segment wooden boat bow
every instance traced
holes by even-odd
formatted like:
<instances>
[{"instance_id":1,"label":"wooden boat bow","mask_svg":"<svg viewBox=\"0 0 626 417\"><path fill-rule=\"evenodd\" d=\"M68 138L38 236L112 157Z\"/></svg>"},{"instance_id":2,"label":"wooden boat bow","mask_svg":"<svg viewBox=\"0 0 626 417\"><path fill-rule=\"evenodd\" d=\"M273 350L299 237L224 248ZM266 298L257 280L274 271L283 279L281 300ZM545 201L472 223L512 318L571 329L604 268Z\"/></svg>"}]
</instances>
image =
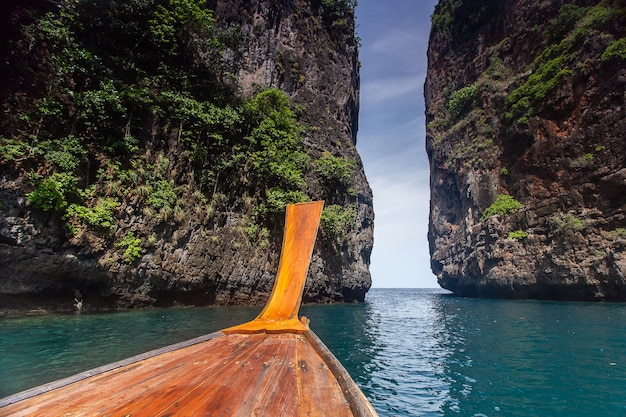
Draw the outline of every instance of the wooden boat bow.
<instances>
[{"instance_id":1,"label":"wooden boat bow","mask_svg":"<svg viewBox=\"0 0 626 417\"><path fill-rule=\"evenodd\" d=\"M264 309L253 321L224 330L226 334L239 333L250 333L265 332L269 333L284 332L303 332L309 330L307 320L299 321L298 315L307 274L317 233L324 202L316 200L316 202L287 205L283 241L277 275L271 295Z\"/></svg>"},{"instance_id":2,"label":"wooden boat bow","mask_svg":"<svg viewBox=\"0 0 626 417\"><path fill-rule=\"evenodd\" d=\"M246 417L252 416L377 417L376 412L342 365L308 326L307 319L297 320L302 294L324 202L294 204L287 207L284 237L277 277L268 302L260 314L250 322L146 353L31 389L0 400L0 417L15 416L64 416L184 417L197 416Z\"/></svg>"}]
</instances>

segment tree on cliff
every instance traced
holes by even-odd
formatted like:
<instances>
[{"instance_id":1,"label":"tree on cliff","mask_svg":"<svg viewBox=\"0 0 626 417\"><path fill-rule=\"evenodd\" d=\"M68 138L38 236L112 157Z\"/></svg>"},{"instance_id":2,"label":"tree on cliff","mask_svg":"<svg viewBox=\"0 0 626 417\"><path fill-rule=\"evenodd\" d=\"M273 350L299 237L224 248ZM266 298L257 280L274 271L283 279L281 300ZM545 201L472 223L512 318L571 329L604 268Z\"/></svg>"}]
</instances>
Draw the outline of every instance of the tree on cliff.
<instances>
[{"instance_id":1,"label":"tree on cliff","mask_svg":"<svg viewBox=\"0 0 626 417\"><path fill-rule=\"evenodd\" d=\"M319 173L317 161L324 152L319 145L304 141L309 127L301 120L307 109L294 105L283 91L267 86L257 86L248 94L242 94L239 78L250 34L236 20L219 23L206 0L123 0L96 1L62 0L51 4L34 1L12 5L6 40L11 47L4 51L0 70L6 75L0 87L3 110L0 116L0 174L11 180L13 191L27 199L26 211L33 212L38 223L59 223L64 234L54 248L78 252L88 258L106 259L105 270L122 263L137 266L143 255L154 253L177 229L194 231L202 226L201 236L218 246L222 228L234 247L265 248L278 243L285 204L321 198L338 207L326 213L328 221L324 237L329 247L338 247L354 223L336 226L355 211L355 196L350 179L336 183ZM332 3L337 19L353 5ZM13 194L6 194L6 207L20 204ZM347 160L344 164L350 171L357 168Z\"/></svg>"}]
</instances>

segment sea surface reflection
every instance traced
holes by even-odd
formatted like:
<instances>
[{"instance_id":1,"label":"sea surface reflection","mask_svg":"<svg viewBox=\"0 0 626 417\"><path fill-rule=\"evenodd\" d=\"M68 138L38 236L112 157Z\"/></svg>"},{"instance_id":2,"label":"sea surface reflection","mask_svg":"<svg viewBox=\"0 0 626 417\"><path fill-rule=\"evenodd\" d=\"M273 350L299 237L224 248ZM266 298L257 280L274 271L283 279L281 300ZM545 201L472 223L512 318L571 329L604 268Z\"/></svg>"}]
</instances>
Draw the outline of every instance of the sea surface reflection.
<instances>
[{"instance_id":1,"label":"sea surface reflection","mask_svg":"<svg viewBox=\"0 0 626 417\"><path fill-rule=\"evenodd\" d=\"M260 307L209 307L189 309L161 309L100 313L66 314L0 319L0 398L17 392L154 349L189 339L249 320L259 313Z\"/></svg>"},{"instance_id":2,"label":"sea surface reflection","mask_svg":"<svg viewBox=\"0 0 626 417\"><path fill-rule=\"evenodd\" d=\"M447 332L446 323L450 318L441 302L444 292L440 290L393 290L382 289L373 291L367 300L369 312L367 327L371 330L375 346L367 370L368 380L363 383L364 390L381 416L438 415L442 406L449 398L452 382L445 374L445 366L453 352L456 334Z\"/></svg>"},{"instance_id":3,"label":"sea surface reflection","mask_svg":"<svg viewBox=\"0 0 626 417\"><path fill-rule=\"evenodd\" d=\"M381 417L402 416L543 416L605 416L626 417L626 304L598 303L566 303L531 301L465 299L452 296L440 289L372 289L363 304L317 305L302 306L301 313L311 319L311 327L344 365L371 401ZM261 308L211 307L190 309L161 309L101 314L61 315L0 319L0 397L155 348L187 339L252 319Z\"/></svg>"},{"instance_id":4,"label":"sea surface reflection","mask_svg":"<svg viewBox=\"0 0 626 417\"><path fill-rule=\"evenodd\" d=\"M626 305L613 303L586 303L468 299L455 297L439 289L375 289L370 292L364 305L312 307L312 326L352 374L381 416L603 416L626 417Z\"/></svg>"}]
</instances>

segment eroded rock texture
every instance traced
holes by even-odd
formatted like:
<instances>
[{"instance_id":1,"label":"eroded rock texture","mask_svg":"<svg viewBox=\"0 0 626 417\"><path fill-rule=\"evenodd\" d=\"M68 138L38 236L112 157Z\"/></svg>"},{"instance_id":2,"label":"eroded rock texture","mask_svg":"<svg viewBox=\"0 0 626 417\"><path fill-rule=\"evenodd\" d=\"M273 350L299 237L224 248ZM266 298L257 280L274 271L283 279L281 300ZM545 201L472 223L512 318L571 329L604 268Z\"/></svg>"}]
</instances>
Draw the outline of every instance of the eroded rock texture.
<instances>
[{"instance_id":1,"label":"eroded rock texture","mask_svg":"<svg viewBox=\"0 0 626 417\"><path fill-rule=\"evenodd\" d=\"M621 1L481 1L440 1L434 14L428 52L428 72L425 87L427 126L427 148L431 171L431 205L429 235L431 266L441 286L465 296L556 299L561 300L626 300L626 143L623 136L626 129L626 5ZM491 206L501 194L511 196L521 207Z\"/></svg>"},{"instance_id":2,"label":"eroded rock texture","mask_svg":"<svg viewBox=\"0 0 626 417\"><path fill-rule=\"evenodd\" d=\"M17 151L0 159L0 307L2 311L36 309L71 309L76 296L86 309L154 306L264 303L271 290L278 263L282 234L282 214L266 215L262 223L257 214L273 204L267 189L257 187L246 171L248 160L229 165L222 171L204 164L209 180L200 173L197 156L181 141L185 134L182 117L165 122L162 114L148 114L137 129L138 114L125 113L126 137L136 136L139 149L135 158L120 157L117 161L96 145L84 145L88 152L76 174L81 186L92 186L99 199L87 197L79 201L88 208L101 207L103 201L115 200L112 225L79 214L68 217L67 208L44 210L34 207L27 197L37 186L47 166L37 166L35 156L28 152L38 145L32 138L13 128L24 123L36 127L36 122L20 120L11 111L34 102L35 107L45 101L30 90L44 90L47 74L37 74L52 66L46 48L55 48L44 43L39 56L32 52L32 76L18 73L14 67L3 66L2 99L6 101L2 149ZM208 1L204 7L213 10L216 26L239 42L216 57L205 57L202 45L195 48L189 74L202 65L212 68L210 58L221 62L221 94L230 87L242 101L271 86L285 92L295 106L302 133L302 146L309 159L301 192L341 210L334 212L335 228L320 231L304 293L304 302L362 301L371 284L369 264L373 238L372 196L355 146L359 100L359 66L352 5L339 2L333 9L319 1L218 1ZM19 25L33 24L29 8L36 11L32 16L59 11L55 3L33 1L9 2L2 35L23 50L36 42L21 33ZM148 38L170 34L154 32L148 19L131 27L139 33L129 47L131 53L139 53ZM320 174L316 160L329 155L350 171L349 176L334 178L332 173ZM113 12L130 21L151 2L113 2ZM157 190L176 192L167 211L148 200ZM80 74L70 79L68 90L82 82L100 93L107 86L89 84L89 74ZM68 92L53 98L71 110L80 106ZM156 13L158 4L175 5L181 2L154 1L153 20L167 23L164 12ZM196 36L185 31L186 46L199 44ZM71 220L83 219L76 230L67 229ZM81 28L99 24L92 17L81 23ZM112 43L124 36L111 30ZM13 59L10 50L2 50L3 57ZM139 59L152 59L148 49ZM42 116L44 127L51 119ZM129 75L136 68L128 64ZM139 248L138 254L125 251ZM106 63L96 69L106 71Z\"/></svg>"}]
</instances>

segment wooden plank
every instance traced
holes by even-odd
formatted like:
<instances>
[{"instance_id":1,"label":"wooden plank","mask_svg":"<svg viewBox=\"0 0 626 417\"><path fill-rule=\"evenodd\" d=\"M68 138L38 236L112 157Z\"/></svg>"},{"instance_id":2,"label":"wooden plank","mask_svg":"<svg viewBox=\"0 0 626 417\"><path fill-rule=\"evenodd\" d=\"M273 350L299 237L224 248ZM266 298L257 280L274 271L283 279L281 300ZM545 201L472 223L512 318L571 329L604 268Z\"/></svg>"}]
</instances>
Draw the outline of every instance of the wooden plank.
<instances>
[{"instance_id":1,"label":"wooden plank","mask_svg":"<svg viewBox=\"0 0 626 417\"><path fill-rule=\"evenodd\" d=\"M303 334L303 335L332 372L349 404L353 414L357 417L378 417L377 413L358 386L350 376L344 367L317 336L314 332L309 331Z\"/></svg>"},{"instance_id":2,"label":"wooden plank","mask_svg":"<svg viewBox=\"0 0 626 417\"><path fill-rule=\"evenodd\" d=\"M251 322L210 335L103 367L51 384L0 401L0 416L61 416L65 417L92 416L178 417L214 415L229 417L241 417L273 415L294 417L298 416L377 417L376 413L342 365L308 327L308 321L297 317L323 202L288 205L284 238L278 275L269 301L259 316Z\"/></svg>"},{"instance_id":3,"label":"wooden plank","mask_svg":"<svg viewBox=\"0 0 626 417\"><path fill-rule=\"evenodd\" d=\"M117 415L134 411L134 417L139 412L151 417L156 416L150 410L166 401L174 401L188 391L190 385L206 380L206 374L219 374L221 367L228 366L228 357L239 352L254 349L254 344L240 337L225 337L164 354L102 374L81 383L71 384L53 391L0 409L0 416L17 415L39 415L38 410L55 410L56 415L78 415L81 411L89 410L93 413L106 413L113 410ZM183 392L171 388L172 384L182 388ZM138 408L148 401L149 409ZM171 391L171 395L162 395Z\"/></svg>"},{"instance_id":4,"label":"wooden plank","mask_svg":"<svg viewBox=\"0 0 626 417\"><path fill-rule=\"evenodd\" d=\"M259 343L252 357L247 361L240 361L241 366L238 371L226 377L221 376L219 381L199 396L208 399L189 415L242 416L267 415L268 410L272 410L272 414L289 416L297 414L297 397L289 395L288 385L293 385L295 374L292 368L290 377L289 366L295 352L295 342L294 335L258 335ZM282 398L271 403L269 409L258 410L257 399L283 391ZM288 411L288 414L280 414L280 410Z\"/></svg>"},{"instance_id":5,"label":"wooden plank","mask_svg":"<svg viewBox=\"0 0 626 417\"><path fill-rule=\"evenodd\" d=\"M180 361L185 361L185 366L170 374L163 375L160 384L142 387L138 396L130 402L123 403L118 407L107 410L112 415L123 415L130 414L134 417L151 417L170 414L172 409L176 410L173 415L194 415L187 412L188 407L192 407L196 398L203 388L231 372L233 368L233 357L243 357L251 355L256 348L256 341L239 337L226 337L211 344L205 345L203 350L186 355L184 359L179 358ZM124 386L129 386L134 381L126 381Z\"/></svg>"},{"instance_id":6,"label":"wooden plank","mask_svg":"<svg viewBox=\"0 0 626 417\"><path fill-rule=\"evenodd\" d=\"M296 354L298 386L302 393L300 396L302 400L301 405L301 415L308 416L321 416L352 417L353 415L348 402L345 398L342 391L333 374L326 364L307 340L302 337L297 346L297 356Z\"/></svg>"},{"instance_id":7,"label":"wooden plank","mask_svg":"<svg viewBox=\"0 0 626 417\"><path fill-rule=\"evenodd\" d=\"M99 367L65 378L49 383L0 399L0 409L6 406L53 390L82 380L88 378L141 361L148 358L156 356L207 341L218 337L225 336L220 331L209 334L154 350L147 352L116 362Z\"/></svg>"},{"instance_id":8,"label":"wooden plank","mask_svg":"<svg viewBox=\"0 0 626 417\"><path fill-rule=\"evenodd\" d=\"M259 385L256 396L252 400L253 407L249 415L254 416L262 416L267 415L267 410L275 410L273 415L280 416L299 416L299 407L300 401L296 384L296 373L295 364L296 346L299 336L292 334L283 334L281 335L271 335L272 339L277 340L282 339L281 349L277 350L271 363L268 363L267 371L264 376L265 382Z\"/></svg>"},{"instance_id":9,"label":"wooden plank","mask_svg":"<svg viewBox=\"0 0 626 417\"><path fill-rule=\"evenodd\" d=\"M288 416L375 416L375 414L355 414L353 405L344 398L344 394L355 395L337 382L335 373L318 354L318 348L311 344L308 337L287 333L278 334L229 335L148 358L38 396L0 408L0 416L125 416L140 417L214 415L235 417L262 416L272 410L273 415Z\"/></svg>"},{"instance_id":10,"label":"wooden plank","mask_svg":"<svg viewBox=\"0 0 626 417\"><path fill-rule=\"evenodd\" d=\"M203 384L197 386L192 395L187 396L163 411L164 414L181 415L215 415L236 416L236 408L242 400L242 396L254 395L249 386L244 385L259 369L263 359L258 352L265 339L264 335L253 335L252 337L237 336L241 339L250 344L250 349L231 355L223 361L224 366Z\"/></svg>"}]
</instances>

